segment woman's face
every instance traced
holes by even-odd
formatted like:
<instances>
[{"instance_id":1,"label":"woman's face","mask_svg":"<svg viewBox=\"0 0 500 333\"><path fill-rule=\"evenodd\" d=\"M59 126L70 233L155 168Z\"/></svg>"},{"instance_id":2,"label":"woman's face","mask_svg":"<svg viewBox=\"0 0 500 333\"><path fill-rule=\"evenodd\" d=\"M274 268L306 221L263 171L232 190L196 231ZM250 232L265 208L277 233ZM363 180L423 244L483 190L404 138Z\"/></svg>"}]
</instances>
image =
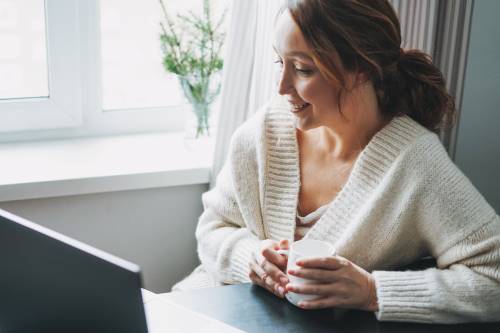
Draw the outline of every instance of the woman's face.
<instances>
[{"instance_id":1,"label":"woman's face","mask_svg":"<svg viewBox=\"0 0 500 333\"><path fill-rule=\"evenodd\" d=\"M276 62L280 69L278 91L290 102L290 110L297 118L297 128L305 130L339 121L338 102L339 88L335 87L328 83L313 62L311 50L307 45L299 28L293 20L287 9L282 13L278 19L275 31L274 46L277 56Z\"/></svg>"}]
</instances>

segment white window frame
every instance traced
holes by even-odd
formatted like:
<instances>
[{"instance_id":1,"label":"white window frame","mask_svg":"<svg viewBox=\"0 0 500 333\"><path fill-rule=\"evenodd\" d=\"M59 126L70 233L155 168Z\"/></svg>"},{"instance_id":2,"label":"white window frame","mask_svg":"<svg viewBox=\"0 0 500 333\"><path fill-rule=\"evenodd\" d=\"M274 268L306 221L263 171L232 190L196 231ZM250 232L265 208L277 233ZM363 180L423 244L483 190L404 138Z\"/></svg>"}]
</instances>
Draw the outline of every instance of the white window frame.
<instances>
[{"instance_id":1,"label":"white window frame","mask_svg":"<svg viewBox=\"0 0 500 333\"><path fill-rule=\"evenodd\" d=\"M174 132L183 130L187 112L183 110L184 106L106 110L102 110L102 87L100 37L100 11L99 0L45 0L46 8L46 17L50 96L46 98L34 98L5 100L0 103L0 142L110 135L147 132Z\"/></svg>"},{"instance_id":2,"label":"white window frame","mask_svg":"<svg viewBox=\"0 0 500 333\"><path fill-rule=\"evenodd\" d=\"M45 6L47 52L49 97L7 99L0 101L0 132L6 132L79 126L82 122L81 105L79 32L77 10L78 0L46 0Z\"/></svg>"}]
</instances>

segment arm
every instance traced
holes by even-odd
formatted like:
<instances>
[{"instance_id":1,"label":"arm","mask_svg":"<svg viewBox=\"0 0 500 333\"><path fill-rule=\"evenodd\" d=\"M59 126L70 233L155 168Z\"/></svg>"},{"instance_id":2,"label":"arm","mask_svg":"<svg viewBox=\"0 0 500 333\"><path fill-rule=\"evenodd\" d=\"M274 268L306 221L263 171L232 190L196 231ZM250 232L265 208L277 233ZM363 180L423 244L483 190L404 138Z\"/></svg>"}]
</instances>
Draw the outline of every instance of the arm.
<instances>
[{"instance_id":1,"label":"arm","mask_svg":"<svg viewBox=\"0 0 500 333\"><path fill-rule=\"evenodd\" d=\"M412 236L422 240L427 252L435 258L439 267L425 270L400 272L378 271L372 272L375 279L379 310L376 318L385 321L404 321L450 323L477 321L500 321L500 218L468 180L448 158L444 149L436 150L432 148L418 151L414 155L430 154L421 160L426 162L414 170L425 170L418 188L422 191L416 196L418 212L408 213L407 219L416 224L417 230Z\"/></svg>"},{"instance_id":2,"label":"arm","mask_svg":"<svg viewBox=\"0 0 500 333\"><path fill-rule=\"evenodd\" d=\"M378 307L377 319L385 321L405 321L451 323L478 321L500 321L500 221L496 216L494 219L460 241L454 244L437 255L438 269L434 268L421 271L392 272L386 271L377 271L373 272L376 284Z\"/></svg>"},{"instance_id":3,"label":"arm","mask_svg":"<svg viewBox=\"0 0 500 333\"><path fill-rule=\"evenodd\" d=\"M207 271L218 281L231 284L250 281L248 276L250 263L253 254L260 246L260 240L265 238L261 218L258 189L258 178L256 169L254 140L245 128L241 128L235 132L231 141L228 157L225 164L217 178L216 186L202 197L204 211L199 220L196 232L199 258Z\"/></svg>"}]
</instances>

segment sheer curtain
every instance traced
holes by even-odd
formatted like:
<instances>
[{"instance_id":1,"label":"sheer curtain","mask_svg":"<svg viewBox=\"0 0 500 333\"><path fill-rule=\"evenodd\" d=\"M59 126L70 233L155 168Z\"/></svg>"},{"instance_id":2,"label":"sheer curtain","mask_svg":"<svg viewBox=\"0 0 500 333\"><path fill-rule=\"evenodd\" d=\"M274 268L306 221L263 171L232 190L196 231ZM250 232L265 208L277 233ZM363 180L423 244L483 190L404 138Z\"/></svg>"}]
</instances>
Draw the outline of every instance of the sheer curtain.
<instances>
[{"instance_id":1,"label":"sheer curtain","mask_svg":"<svg viewBox=\"0 0 500 333\"><path fill-rule=\"evenodd\" d=\"M272 49L274 22L278 11L282 4L283 0L233 0L231 17L226 45L225 67L223 76L219 119L211 181L211 187L215 184L215 180L225 160L231 136L237 127L247 119L276 92L276 88L274 58Z\"/></svg>"}]
</instances>

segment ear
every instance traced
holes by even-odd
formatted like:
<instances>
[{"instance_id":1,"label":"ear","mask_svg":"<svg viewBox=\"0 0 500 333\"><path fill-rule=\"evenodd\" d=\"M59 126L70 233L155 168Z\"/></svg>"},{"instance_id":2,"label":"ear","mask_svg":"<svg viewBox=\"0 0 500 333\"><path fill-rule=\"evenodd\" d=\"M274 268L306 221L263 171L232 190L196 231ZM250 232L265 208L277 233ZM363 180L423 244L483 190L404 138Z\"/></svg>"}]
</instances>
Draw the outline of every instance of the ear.
<instances>
[{"instance_id":1,"label":"ear","mask_svg":"<svg viewBox=\"0 0 500 333\"><path fill-rule=\"evenodd\" d=\"M355 76L355 81L356 85L362 84L368 81L368 76L366 72L358 72Z\"/></svg>"}]
</instances>

